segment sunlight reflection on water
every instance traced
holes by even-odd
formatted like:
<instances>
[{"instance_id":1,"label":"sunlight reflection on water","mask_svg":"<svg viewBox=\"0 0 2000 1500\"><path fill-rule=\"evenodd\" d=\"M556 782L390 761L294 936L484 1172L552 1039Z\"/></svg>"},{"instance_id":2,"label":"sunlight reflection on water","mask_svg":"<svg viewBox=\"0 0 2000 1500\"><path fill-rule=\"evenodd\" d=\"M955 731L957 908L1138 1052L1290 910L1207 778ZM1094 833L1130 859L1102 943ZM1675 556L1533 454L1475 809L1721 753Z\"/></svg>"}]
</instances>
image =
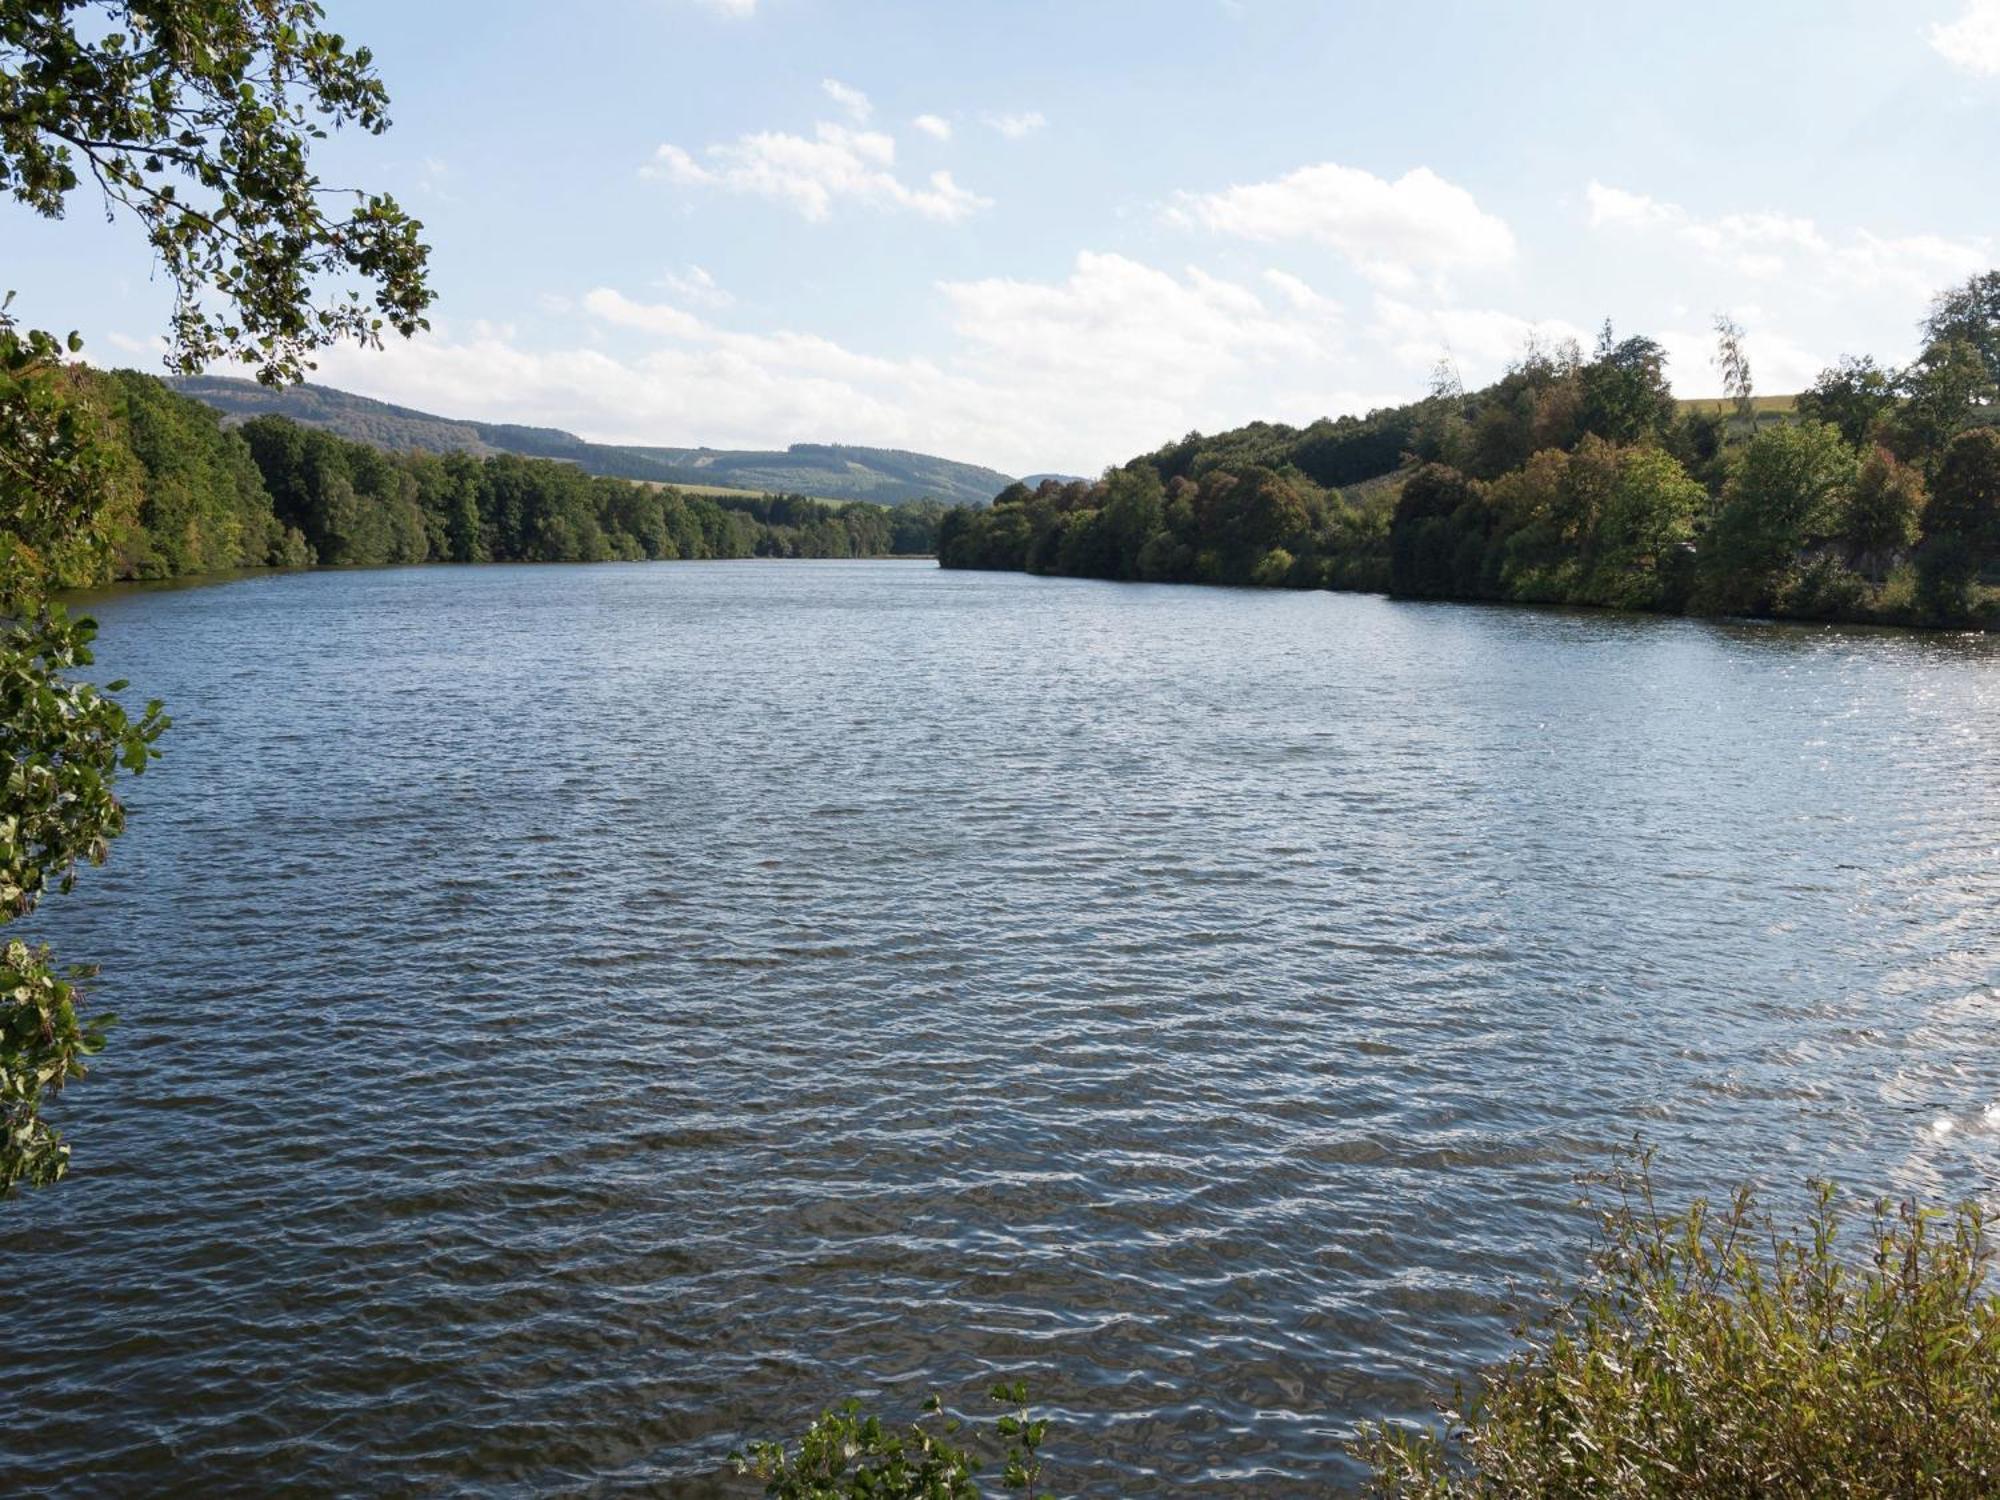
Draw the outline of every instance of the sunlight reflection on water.
<instances>
[{"instance_id":1,"label":"sunlight reflection on water","mask_svg":"<svg viewBox=\"0 0 2000 1500\"><path fill-rule=\"evenodd\" d=\"M7 1210L9 1396L0 1481L53 1494L198 1486L212 1493L707 1491L726 1450L856 1391L900 1410L1019 1371L1062 1414L1050 1447L1067 1486L1106 1496L1175 1487L1289 1495L1347 1481L1339 1445L1361 1417L1417 1411L1441 1382L1503 1349L1519 1303L1582 1245L1571 1177L1638 1132L1658 1143L1667 1191L1717 1193L1750 1176L1783 1197L1827 1173L1857 1196L1992 1194L2000 1177L2000 877L1996 643L1956 638L950 574L911 564L715 564L323 573L100 601L106 669L168 699L178 724L113 862L36 925L106 971L97 997L123 1016L109 1056L68 1105L77 1176Z\"/></svg>"}]
</instances>

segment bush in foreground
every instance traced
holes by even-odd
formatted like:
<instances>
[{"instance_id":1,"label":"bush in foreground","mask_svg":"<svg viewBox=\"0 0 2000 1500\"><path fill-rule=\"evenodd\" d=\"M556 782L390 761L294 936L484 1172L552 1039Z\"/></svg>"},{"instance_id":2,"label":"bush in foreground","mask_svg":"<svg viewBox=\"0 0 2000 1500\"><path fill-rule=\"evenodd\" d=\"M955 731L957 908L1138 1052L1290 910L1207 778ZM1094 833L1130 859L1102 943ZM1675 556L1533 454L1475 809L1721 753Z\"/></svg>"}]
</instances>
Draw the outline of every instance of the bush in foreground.
<instances>
[{"instance_id":1,"label":"bush in foreground","mask_svg":"<svg viewBox=\"0 0 2000 1500\"><path fill-rule=\"evenodd\" d=\"M1843 1240L1834 1189L1821 1182L1803 1226L1786 1233L1744 1187L1720 1210L1699 1199L1680 1213L1658 1207L1648 1153L1589 1179L1598 1228L1582 1283L1524 1328L1522 1351L1457 1393L1440 1430L1365 1425L1354 1450L1372 1472L1374 1493L1390 1500L1658 1500L1749 1500L1753 1497L1985 1497L2000 1494L2000 1300L1987 1287L1994 1256L1976 1203L1949 1213L1879 1202L1857 1242ZM821 1415L797 1446L757 1443L737 1467L764 1480L773 1500L980 1500L979 1462L932 1399L921 1422L893 1431L852 1402ZM1031 1419L1023 1384L993 1389L1014 1410L1000 1419L1003 1490L1041 1494L1044 1420Z\"/></svg>"},{"instance_id":2,"label":"bush in foreground","mask_svg":"<svg viewBox=\"0 0 2000 1500\"><path fill-rule=\"evenodd\" d=\"M773 1500L979 1500L983 1493L974 1478L983 1465L971 1449L954 1441L964 1424L944 1414L935 1396L926 1401L924 1417L899 1433L863 1411L857 1400L825 1412L812 1423L794 1451L782 1442L753 1443L747 1454L732 1454L739 1472L765 1480L765 1494ZM1049 1422L1030 1416L1026 1384L1015 1382L993 1386L991 1399L1014 1408L995 1423L995 1432L1004 1442L1001 1478L1002 1488L1052 1500L1037 1490L1043 1471L1038 1451Z\"/></svg>"},{"instance_id":3,"label":"bush in foreground","mask_svg":"<svg viewBox=\"0 0 2000 1500\"><path fill-rule=\"evenodd\" d=\"M1370 1427L1358 1445L1382 1496L1451 1500L1460 1497L1990 1496L2000 1492L2000 1302L1985 1291L1992 1256L1976 1204L1947 1215L1877 1204L1858 1255L1838 1250L1839 1216L1831 1186L1816 1184L1817 1204L1797 1233L1784 1234L1744 1188L1719 1212L1699 1199L1682 1214L1659 1211L1644 1156L1598 1181L1599 1235L1582 1288L1530 1326L1524 1351L1482 1378L1470 1402L1460 1393L1441 1433Z\"/></svg>"}]
</instances>

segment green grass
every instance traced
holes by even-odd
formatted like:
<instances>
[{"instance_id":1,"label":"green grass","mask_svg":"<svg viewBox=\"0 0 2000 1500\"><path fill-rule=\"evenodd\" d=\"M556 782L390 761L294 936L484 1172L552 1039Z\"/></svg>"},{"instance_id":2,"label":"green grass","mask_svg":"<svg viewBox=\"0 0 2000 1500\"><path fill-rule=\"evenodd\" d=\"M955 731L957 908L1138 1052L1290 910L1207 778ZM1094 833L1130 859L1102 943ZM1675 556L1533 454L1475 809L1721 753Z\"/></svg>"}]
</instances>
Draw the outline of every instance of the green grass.
<instances>
[{"instance_id":1,"label":"green grass","mask_svg":"<svg viewBox=\"0 0 2000 1500\"><path fill-rule=\"evenodd\" d=\"M1797 397L1793 395L1752 396L1752 405L1760 419L1770 416L1788 415L1795 410ZM1734 402L1727 397L1682 399L1675 403L1681 412L1696 412L1712 415L1726 415L1734 411Z\"/></svg>"},{"instance_id":2,"label":"green grass","mask_svg":"<svg viewBox=\"0 0 2000 1500\"><path fill-rule=\"evenodd\" d=\"M758 499L777 494L789 494L794 492L650 480L632 481L657 489L671 489L685 495L720 498ZM855 503L854 500L814 495L804 497L829 505L839 507Z\"/></svg>"}]
</instances>

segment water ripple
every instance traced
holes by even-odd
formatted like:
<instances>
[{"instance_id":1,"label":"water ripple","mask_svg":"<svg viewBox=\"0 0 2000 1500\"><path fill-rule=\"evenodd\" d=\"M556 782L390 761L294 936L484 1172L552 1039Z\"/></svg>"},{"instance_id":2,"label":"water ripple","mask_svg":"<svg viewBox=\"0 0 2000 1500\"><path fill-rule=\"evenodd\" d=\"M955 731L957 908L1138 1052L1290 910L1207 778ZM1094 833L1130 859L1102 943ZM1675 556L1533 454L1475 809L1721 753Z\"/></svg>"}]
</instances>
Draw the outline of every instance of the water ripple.
<instances>
[{"instance_id":1,"label":"water ripple","mask_svg":"<svg viewBox=\"0 0 2000 1500\"><path fill-rule=\"evenodd\" d=\"M721 1456L854 1391L906 1410L1019 1373L1055 1411L1061 1479L1080 1493L1317 1494L1353 1481L1340 1447L1360 1418L1417 1411L1438 1382L1503 1349L1518 1309L1582 1244L1570 1179L1638 1130L1659 1143L1671 1192L1831 1173L1857 1190L1992 1195L2000 1175L1999 651L1985 640L948 574L914 564L720 564L392 571L291 577L104 601L104 667L170 699L179 724L112 865L36 920L42 934L106 966L96 998L125 1018L99 1071L70 1097L77 1176L0 1213L8 1339L0 1484L45 1494L733 1493Z\"/></svg>"}]
</instances>

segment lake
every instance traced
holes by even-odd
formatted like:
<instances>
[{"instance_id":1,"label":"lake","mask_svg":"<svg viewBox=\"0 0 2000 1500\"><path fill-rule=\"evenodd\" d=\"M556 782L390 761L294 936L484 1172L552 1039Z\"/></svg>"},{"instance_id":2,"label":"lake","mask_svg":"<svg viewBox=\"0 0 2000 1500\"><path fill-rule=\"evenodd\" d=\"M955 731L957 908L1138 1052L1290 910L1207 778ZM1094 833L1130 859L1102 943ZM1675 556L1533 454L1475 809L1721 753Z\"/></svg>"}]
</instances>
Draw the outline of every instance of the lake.
<instances>
[{"instance_id":1,"label":"lake","mask_svg":"<svg viewBox=\"0 0 2000 1500\"><path fill-rule=\"evenodd\" d=\"M122 1017L108 1054L59 1111L77 1153L69 1182L5 1205L0 1489L58 1494L714 1493L724 1453L853 1392L906 1417L930 1390L976 1412L992 1379L1021 1375L1055 1414L1050 1477L1062 1493L1301 1495L1352 1483L1340 1446L1361 1418L1414 1413L1454 1375L1503 1352L1522 1301L1585 1245L1573 1178L1641 1134L1671 1196L1756 1179L1787 1204L1820 1172L1855 1194L1994 1195L2000 1171L2000 640L965 574L894 562L443 568L293 575L101 600L102 670L170 701L167 758L130 788L132 832L29 930L105 968L93 996Z\"/></svg>"}]
</instances>

